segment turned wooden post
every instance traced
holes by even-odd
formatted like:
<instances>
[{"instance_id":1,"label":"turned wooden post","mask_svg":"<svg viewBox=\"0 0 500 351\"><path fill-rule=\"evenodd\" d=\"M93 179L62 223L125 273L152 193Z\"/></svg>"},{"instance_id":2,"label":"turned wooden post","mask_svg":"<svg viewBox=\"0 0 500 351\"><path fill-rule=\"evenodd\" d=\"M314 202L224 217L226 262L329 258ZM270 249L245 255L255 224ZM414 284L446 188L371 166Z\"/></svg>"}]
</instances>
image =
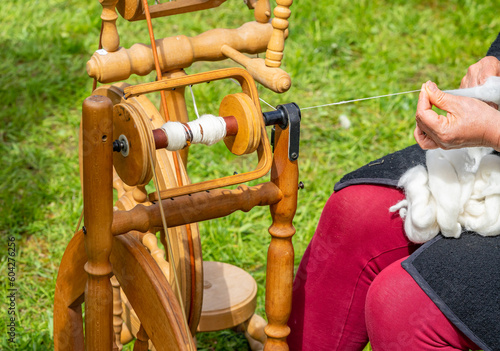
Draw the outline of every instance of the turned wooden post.
<instances>
[{"instance_id":1,"label":"turned wooden post","mask_svg":"<svg viewBox=\"0 0 500 351\"><path fill-rule=\"evenodd\" d=\"M112 144L113 140L112 121L112 101L104 96L91 96L84 101L82 111L82 131L83 141L82 146L83 168L85 247L88 259L84 267L88 275L85 291L85 318L86 350L95 350L110 351L113 347L113 328L112 319L113 303L112 287L109 279L112 269L109 259L111 251L113 237L111 231L113 212L113 196L112 183L113 179L112 162Z\"/></svg>"},{"instance_id":2,"label":"turned wooden post","mask_svg":"<svg viewBox=\"0 0 500 351\"><path fill-rule=\"evenodd\" d=\"M285 32L288 28L288 19L292 13L289 8L292 4L293 0L277 0L277 5L273 12L275 16L272 21L273 32L267 48L265 62L268 67L280 67L283 56L285 36Z\"/></svg>"},{"instance_id":3,"label":"turned wooden post","mask_svg":"<svg viewBox=\"0 0 500 351\"><path fill-rule=\"evenodd\" d=\"M116 25L116 21L118 17L115 8L118 0L99 0L103 8L101 15L103 29L102 30L102 47L108 52L114 52L118 50L119 46L119 37Z\"/></svg>"},{"instance_id":4,"label":"turned wooden post","mask_svg":"<svg viewBox=\"0 0 500 351\"><path fill-rule=\"evenodd\" d=\"M123 348L121 341L121 336L123 321L122 316L123 310L121 297L120 286L116 276L111 277L111 282L113 289L113 327L115 336L114 338L115 344L113 350L121 351Z\"/></svg>"},{"instance_id":5,"label":"turned wooden post","mask_svg":"<svg viewBox=\"0 0 500 351\"><path fill-rule=\"evenodd\" d=\"M158 246L157 238L155 234L150 233L146 233L142 240L143 245L147 247L151 254L154 259L158 265L169 282L170 282L170 263L166 260L166 256L165 251Z\"/></svg>"},{"instance_id":6,"label":"turned wooden post","mask_svg":"<svg viewBox=\"0 0 500 351\"><path fill-rule=\"evenodd\" d=\"M277 203L270 206L273 223L269 229L272 239L268 250L266 284L266 300L265 305L268 322L265 331L268 337L264 349L265 351L282 350L288 350L286 339L290 332L287 322L291 311L291 307L294 261L294 251L291 239L295 232L292 222L296 211L298 186L298 168L297 161L290 161L288 157L288 151L289 127L284 130L276 126L274 159L271 174L271 181L277 185L283 194L283 198Z\"/></svg>"}]
</instances>

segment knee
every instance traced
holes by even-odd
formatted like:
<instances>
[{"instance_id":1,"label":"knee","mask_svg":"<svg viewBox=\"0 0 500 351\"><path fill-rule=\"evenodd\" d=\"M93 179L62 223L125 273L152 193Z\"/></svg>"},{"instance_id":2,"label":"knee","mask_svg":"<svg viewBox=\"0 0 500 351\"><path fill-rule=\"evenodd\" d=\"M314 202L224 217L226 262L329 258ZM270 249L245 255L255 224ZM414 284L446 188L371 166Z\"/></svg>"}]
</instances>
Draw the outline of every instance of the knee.
<instances>
[{"instance_id":1,"label":"knee","mask_svg":"<svg viewBox=\"0 0 500 351\"><path fill-rule=\"evenodd\" d=\"M408 350L412 333L412 326L415 326L415 319L419 316L414 314L418 309L419 301L412 301L411 292L415 287L412 286L412 279L405 270L401 267L401 262L405 259L401 259L390 265L381 272L372 283L367 294L365 306L365 317L367 330L372 347L376 350ZM416 289L420 289L417 285Z\"/></svg>"},{"instance_id":2,"label":"knee","mask_svg":"<svg viewBox=\"0 0 500 351\"><path fill-rule=\"evenodd\" d=\"M368 290L365 306L365 314L367 330L371 344L374 350L420 350L429 348L429 345L439 345L444 336L455 335L455 328L447 319L407 272L401 266L401 262L405 259L401 259L388 266L375 279Z\"/></svg>"}]
</instances>

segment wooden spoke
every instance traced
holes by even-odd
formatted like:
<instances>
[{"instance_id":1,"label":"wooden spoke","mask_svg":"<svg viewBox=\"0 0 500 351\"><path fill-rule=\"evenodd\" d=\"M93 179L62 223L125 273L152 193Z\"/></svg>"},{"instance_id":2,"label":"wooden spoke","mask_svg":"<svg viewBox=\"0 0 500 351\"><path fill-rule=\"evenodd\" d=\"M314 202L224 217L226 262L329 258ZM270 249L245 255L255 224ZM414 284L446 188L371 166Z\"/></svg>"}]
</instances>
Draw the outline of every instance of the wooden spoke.
<instances>
[{"instance_id":1,"label":"wooden spoke","mask_svg":"<svg viewBox=\"0 0 500 351\"><path fill-rule=\"evenodd\" d=\"M108 52L113 52L118 50L119 46L119 37L118 32L116 26L116 21L118 16L115 10L116 5L118 0L100 0L103 10L101 16L102 21L103 25L102 30L102 48Z\"/></svg>"},{"instance_id":2,"label":"wooden spoke","mask_svg":"<svg viewBox=\"0 0 500 351\"><path fill-rule=\"evenodd\" d=\"M274 10L274 14L275 16L272 21L273 33L268 45L266 53L266 65L270 67L280 67L284 49L284 43L286 35L285 33L288 28L288 19L292 13L289 8L292 4L293 0L277 0L277 5Z\"/></svg>"}]
</instances>

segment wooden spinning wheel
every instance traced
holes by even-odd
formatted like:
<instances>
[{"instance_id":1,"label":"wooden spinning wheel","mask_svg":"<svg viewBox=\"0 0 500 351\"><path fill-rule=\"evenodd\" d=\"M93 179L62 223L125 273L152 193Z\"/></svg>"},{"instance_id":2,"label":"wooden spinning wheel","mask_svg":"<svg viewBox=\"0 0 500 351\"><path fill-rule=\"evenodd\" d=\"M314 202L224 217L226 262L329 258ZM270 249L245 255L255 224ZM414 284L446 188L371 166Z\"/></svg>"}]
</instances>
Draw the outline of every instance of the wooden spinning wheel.
<instances>
[{"instance_id":1,"label":"wooden spinning wheel","mask_svg":"<svg viewBox=\"0 0 500 351\"><path fill-rule=\"evenodd\" d=\"M268 320L266 349L286 349L287 320L293 274L292 219L295 212L298 175L296 158L290 159L290 123L285 108L277 127L274 160L265 130L254 78L272 90L283 93L291 86L288 75L279 68L291 1L279 1L272 27L268 22L270 13L268 0L256 0L247 2L255 11L256 22L235 30L216 30L192 38L178 37L158 40L149 48L134 45L129 49L119 48L115 6L123 17L131 21L193 11L218 6L225 1L193 0L155 5L148 9L147 1L129 0L102 0L103 49L96 52L87 65L88 74L104 83L125 79L133 73L143 75L155 68L158 73L168 71L166 80L134 86L120 84L99 87L83 104L81 147L83 174L85 225L72 239L63 257L57 279L54 306L54 337L56 350L98 350L121 349L121 342L137 338L134 349L143 350L153 347L157 350L195 350L193 336L198 328L209 330L208 323L201 323L204 280L200 238L196 222L227 215L239 209L246 211L257 205L270 205L273 221L270 231L272 238L269 250L266 301ZM234 155L256 153L259 159L255 170L242 174L190 184L185 168L186 157L163 149L173 140L164 117L173 111L172 120L183 122L188 146L193 126L189 124L183 95L184 86L228 78L237 79L242 90L223 98L219 112L224 118L225 144ZM219 60L227 57L243 65L246 69L229 69L186 76L182 69L197 60ZM212 322L221 329L243 323L248 330L255 303L255 290L244 301L252 307L240 309L238 322L234 325ZM215 190L220 187L238 184L261 177L270 170L272 162L274 166L270 182L253 187L242 186L234 190ZM161 90L163 115L143 94ZM239 52L261 52L267 50L266 60L248 58ZM147 195L146 185L154 178L157 192ZM118 192L118 201L113 205L112 186ZM158 245L158 231L160 241L169 251L166 255ZM200 125L201 136L209 131ZM85 317L82 316L82 304L85 300Z\"/></svg>"},{"instance_id":2,"label":"wooden spinning wheel","mask_svg":"<svg viewBox=\"0 0 500 351\"><path fill-rule=\"evenodd\" d=\"M190 323L190 330L194 335L201 314L203 277L202 270L201 247L197 224L190 224L194 260L190 260L190 250L185 227L168 228L168 232L172 245L176 271L174 275L172 264L163 265L163 274L168 281L169 293L175 295L174 299L169 295L168 299L174 303L180 298L174 289L173 277L178 276L181 288L182 304L185 308L186 316L191 316ZM149 182L152 176L148 160L143 157L147 155L147 147L144 143L150 141L144 132L146 128L145 124L130 126L142 133L143 138L132 141L137 143L137 149L145 153L135 157L135 161L120 165L118 154L115 153L115 167L122 168L120 173L126 182L121 179L115 171L113 182L113 186L118 192L118 201L114 204L118 209L126 211L132 209L139 203L147 203L147 196L145 190L145 184ZM142 95L125 101L123 97L123 88L125 84L111 86L102 86L94 91L94 95L104 96L109 98L114 106L115 120L120 118L121 107L135 110L138 123L149 123L155 127L161 126L164 122L158 111L150 101ZM81 232L74 239L78 249L62 260L61 267L71 266L70 271L58 277L58 286L72 285L74 277L86 274L82 270L86 260L85 250L82 246ZM131 237L125 243L126 248L130 249L130 245L141 248L141 256L133 256L126 259L122 265L125 273L115 271L118 262L113 263L113 272L120 283L120 288L125 289L121 279L131 279L136 273L130 273L138 263L148 253L142 250L147 247L143 244L144 233L135 232L127 234ZM162 190L173 187L176 181L173 168L172 153L163 149L155 152L154 158L157 164L159 184ZM158 281L157 262L148 260L144 263L146 267L144 272L138 273L152 281ZM55 304L55 313L71 305L76 309L78 302L84 302L73 297L63 296L64 302L61 307L57 298ZM79 330L78 321L70 320L60 327L64 330ZM117 133L126 132L122 129L128 127L125 122L118 125L122 127L115 128ZM184 168L181 169L185 184L189 182ZM134 310L125 310L125 314L138 315ZM132 299L126 299L127 307L132 307ZM82 294L84 286L78 286L76 291ZM60 344L57 348L65 350L69 347ZM174 321L182 320L182 314L178 314ZM72 336L70 340L79 339L79 336ZM165 240L164 231L160 237ZM64 293L55 294L60 298ZM135 335L138 330L130 330ZM81 257L75 261L77 254ZM141 165L136 159L143 161ZM166 263L173 260L169 258ZM71 263L66 263L67 258ZM56 344L61 340L56 339ZM119 276L124 274L125 278Z\"/></svg>"}]
</instances>

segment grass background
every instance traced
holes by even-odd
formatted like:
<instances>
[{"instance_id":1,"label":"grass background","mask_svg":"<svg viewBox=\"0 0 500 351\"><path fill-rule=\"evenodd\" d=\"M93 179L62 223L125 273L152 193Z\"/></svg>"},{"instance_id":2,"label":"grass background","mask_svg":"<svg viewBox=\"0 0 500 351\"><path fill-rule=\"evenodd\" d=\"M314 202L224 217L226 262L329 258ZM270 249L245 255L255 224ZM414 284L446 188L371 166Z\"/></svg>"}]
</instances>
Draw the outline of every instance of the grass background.
<instances>
[{"instance_id":1,"label":"grass background","mask_svg":"<svg viewBox=\"0 0 500 351\"><path fill-rule=\"evenodd\" d=\"M1 5L0 35L0 222L2 283L1 288L0 349L52 350L52 303L58 264L75 227L82 208L78 168L77 137L82 101L90 94L92 82L85 73L85 63L97 47L100 24L100 4L94 0L36 0L32 1L4 0ZM290 91L280 96L259 87L262 98L274 105L293 101L304 107L343 100L417 89L429 78L444 88L456 88L469 65L481 58L500 30L497 1L377 0L350 0L325 1L302 0L294 2L283 68L291 74L294 85ZM412 131L417 95L412 94L351 104L304 111L302 119L300 170L305 189L299 192L299 206L295 220L297 232L294 238L297 265L314 232L322 207L342 174L384 154L413 143ZM264 314L265 257L269 238L267 231L270 221L269 210L262 208L201 224L204 259L224 261L242 267L251 273L259 283L258 313ZM209 11L155 20L155 33L158 38L179 34L194 35L215 27L236 27L254 17L242 2L233 0ZM216 177L249 167L251 159L233 160L221 144L210 148L193 146L189 172L194 181ZM7 241L13 235L17 245L17 335L15 344L7 343ZM200 335L199 349L209 350L247 349L246 340L230 331ZM214 112L223 96L220 92L231 88L211 84L194 88L200 112ZM149 42L144 23L128 23L120 18L118 24L122 46L130 47L134 42ZM226 66L227 63L194 64L187 72L193 73ZM338 120L344 114L351 122L351 128L343 129ZM154 80L154 75L131 78L132 83Z\"/></svg>"}]
</instances>

